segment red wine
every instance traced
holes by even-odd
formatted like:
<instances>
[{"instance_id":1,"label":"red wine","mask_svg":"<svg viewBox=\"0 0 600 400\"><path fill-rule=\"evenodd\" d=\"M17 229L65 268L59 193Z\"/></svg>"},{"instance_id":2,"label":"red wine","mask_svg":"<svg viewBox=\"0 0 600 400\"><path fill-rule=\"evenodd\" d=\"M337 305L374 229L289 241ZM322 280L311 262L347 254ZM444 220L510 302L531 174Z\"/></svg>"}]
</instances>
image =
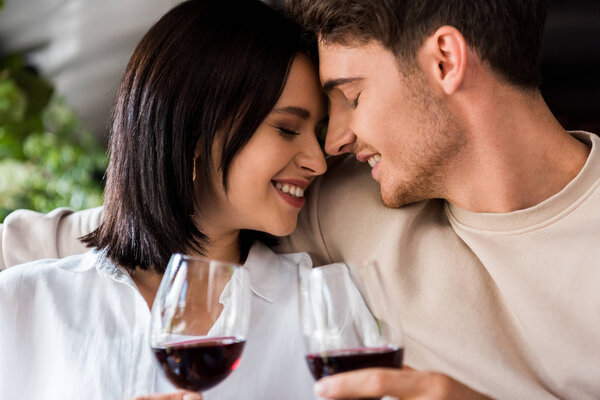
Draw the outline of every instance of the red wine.
<instances>
[{"instance_id":1,"label":"red wine","mask_svg":"<svg viewBox=\"0 0 600 400\"><path fill-rule=\"evenodd\" d=\"M353 349L337 350L314 354L310 354L306 356L307 361L312 374L316 380L338 373L350 371L358 369L376 367L401 368L403 359L403 349L393 346Z\"/></svg>"},{"instance_id":2,"label":"red wine","mask_svg":"<svg viewBox=\"0 0 600 400\"><path fill-rule=\"evenodd\" d=\"M225 379L238 366L245 343L245 339L234 337L225 337L223 338L205 338L180 342L173 342L163 343L153 347L154 354L170 382L179 388L195 391L204 391L216 385Z\"/></svg>"}]
</instances>

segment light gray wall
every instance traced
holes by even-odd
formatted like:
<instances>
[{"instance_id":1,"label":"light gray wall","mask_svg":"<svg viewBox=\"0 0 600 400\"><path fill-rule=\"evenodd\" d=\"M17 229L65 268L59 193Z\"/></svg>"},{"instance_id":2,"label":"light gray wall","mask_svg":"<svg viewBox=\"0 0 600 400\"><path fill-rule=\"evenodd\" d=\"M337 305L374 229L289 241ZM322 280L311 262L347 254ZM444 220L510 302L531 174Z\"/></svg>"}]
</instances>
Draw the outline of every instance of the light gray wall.
<instances>
[{"instance_id":1,"label":"light gray wall","mask_svg":"<svg viewBox=\"0 0 600 400\"><path fill-rule=\"evenodd\" d=\"M17 51L25 54L29 63L37 68L54 83L58 94L62 95L83 120L86 127L106 141L107 135L107 125L116 90L129 57L138 42L151 25L181 0L6 0L4 9L0 13L0 53ZM283 6L285 0L262 0L269 4Z\"/></svg>"},{"instance_id":2,"label":"light gray wall","mask_svg":"<svg viewBox=\"0 0 600 400\"><path fill-rule=\"evenodd\" d=\"M18 51L25 54L29 63L35 66L55 84L57 93L63 95L84 121L86 127L104 138L109 114L117 87L129 57L138 42L151 25L181 0L6 0L4 9L0 13L0 52Z\"/></svg>"}]
</instances>

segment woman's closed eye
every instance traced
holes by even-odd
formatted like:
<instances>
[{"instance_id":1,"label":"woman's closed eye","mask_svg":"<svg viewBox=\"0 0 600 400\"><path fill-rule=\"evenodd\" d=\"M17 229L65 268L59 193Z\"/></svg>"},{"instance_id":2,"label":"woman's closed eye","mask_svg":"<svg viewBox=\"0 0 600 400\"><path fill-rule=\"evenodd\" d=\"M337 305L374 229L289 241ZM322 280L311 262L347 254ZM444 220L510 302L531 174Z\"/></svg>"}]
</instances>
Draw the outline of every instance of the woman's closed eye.
<instances>
[{"instance_id":1,"label":"woman's closed eye","mask_svg":"<svg viewBox=\"0 0 600 400\"><path fill-rule=\"evenodd\" d=\"M281 134L285 136L296 136L300 135L300 132L295 131L287 128L281 127L277 127L277 128L280 133Z\"/></svg>"}]
</instances>

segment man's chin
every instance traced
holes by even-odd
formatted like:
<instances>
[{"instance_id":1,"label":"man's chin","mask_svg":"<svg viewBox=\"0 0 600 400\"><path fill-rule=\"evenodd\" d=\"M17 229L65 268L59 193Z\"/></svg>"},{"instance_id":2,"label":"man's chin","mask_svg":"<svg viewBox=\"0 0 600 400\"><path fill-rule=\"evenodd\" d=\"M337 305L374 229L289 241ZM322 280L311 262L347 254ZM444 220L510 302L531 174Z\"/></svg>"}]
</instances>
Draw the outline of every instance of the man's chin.
<instances>
[{"instance_id":1,"label":"man's chin","mask_svg":"<svg viewBox=\"0 0 600 400\"><path fill-rule=\"evenodd\" d=\"M382 202L386 207L391 208L399 208L426 200L420 196L416 196L407 191L386 192L380 188L380 195Z\"/></svg>"},{"instance_id":2,"label":"man's chin","mask_svg":"<svg viewBox=\"0 0 600 400\"><path fill-rule=\"evenodd\" d=\"M383 203L385 207L392 208L399 208L406 204L401 201L395 196L391 196L387 194L382 191L380 191L380 195L382 202Z\"/></svg>"}]
</instances>

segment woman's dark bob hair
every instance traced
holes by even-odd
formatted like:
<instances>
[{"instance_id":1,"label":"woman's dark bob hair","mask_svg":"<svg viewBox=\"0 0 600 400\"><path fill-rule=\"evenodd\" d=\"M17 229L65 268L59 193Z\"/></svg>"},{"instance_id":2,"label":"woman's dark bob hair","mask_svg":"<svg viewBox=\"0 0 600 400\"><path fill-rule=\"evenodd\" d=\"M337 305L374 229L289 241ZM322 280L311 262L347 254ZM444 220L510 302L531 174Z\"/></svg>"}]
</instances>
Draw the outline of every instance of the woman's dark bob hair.
<instances>
[{"instance_id":1,"label":"woman's dark bob hair","mask_svg":"<svg viewBox=\"0 0 600 400\"><path fill-rule=\"evenodd\" d=\"M208 239L195 225L193 215L201 211L201 205L196 204L193 176L195 148L200 148L201 155L196 167L196 182L211 183L214 151L223 175L222 184L227 191L227 177L230 164L274 106L282 91L294 56L300 51L308 53L312 44L302 36L299 28L284 16L257 0L190 0L182 3L163 16L146 34L136 48L128 64L115 101L109 149L110 159L106 179L103 220L97 229L81 239L86 245L104 250L109 259L129 270L139 268L163 272L172 253L194 250L203 253ZM243 256L254 240L261 239L259 232L243 232L240 236ZM220 146L212 146L216 137Z\"/></svg>"}]
</instances>

